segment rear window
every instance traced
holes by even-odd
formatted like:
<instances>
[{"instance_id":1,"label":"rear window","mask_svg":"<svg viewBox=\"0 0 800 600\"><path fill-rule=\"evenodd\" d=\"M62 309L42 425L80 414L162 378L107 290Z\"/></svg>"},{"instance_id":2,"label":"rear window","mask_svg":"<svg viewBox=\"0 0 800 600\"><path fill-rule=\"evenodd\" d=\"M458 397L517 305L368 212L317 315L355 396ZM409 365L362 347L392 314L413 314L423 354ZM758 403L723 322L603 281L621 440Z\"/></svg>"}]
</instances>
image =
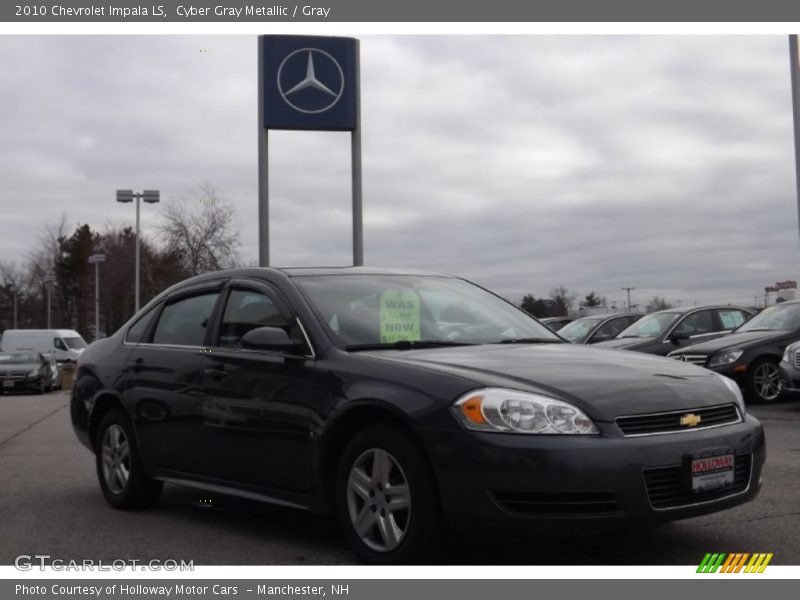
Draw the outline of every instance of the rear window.
<instances>
[{"instance_id":1,"label":"rear window","mask_svg":"<svg viewBox=\"0 0 800 600\"><path fill-rule=\"evenodd\" d=\"M208 323L220 292L213 292L184 298L168 305L163 309L154 333L153 344L159 344L189 346L202 346L204 342Z\"/></svg>"}]
</instances>

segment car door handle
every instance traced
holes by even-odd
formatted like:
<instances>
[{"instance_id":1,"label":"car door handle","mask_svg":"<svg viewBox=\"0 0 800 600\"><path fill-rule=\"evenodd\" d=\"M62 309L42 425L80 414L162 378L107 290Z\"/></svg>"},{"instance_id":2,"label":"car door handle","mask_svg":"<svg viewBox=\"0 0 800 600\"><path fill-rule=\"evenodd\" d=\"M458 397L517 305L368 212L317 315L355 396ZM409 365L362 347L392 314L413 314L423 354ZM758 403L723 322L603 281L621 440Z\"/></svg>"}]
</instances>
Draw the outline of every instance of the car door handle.
<instances>
[{"instance_id":1,"label":"car door handle","mask_svg":"<svg viewBox=\"0 0 800 600\"><path fill-rule=\"evenodd\" d=\"M143 369L144 365L144 360L141 358L139 358L134 361L130 361L126 363L126 367L132 370L137 373Z\"/></svg>"},{"instance_id":2,"label":"car door handle","mask_svg":"<svg viewBox=\"0 0 800 600\"><path fill-rule=\"evenodd\" d=\"M215 380L220 380L228 376L228 372L222 367L210 367L203 370L203 374L208 377Z\"/></svg>"}]
</instances>

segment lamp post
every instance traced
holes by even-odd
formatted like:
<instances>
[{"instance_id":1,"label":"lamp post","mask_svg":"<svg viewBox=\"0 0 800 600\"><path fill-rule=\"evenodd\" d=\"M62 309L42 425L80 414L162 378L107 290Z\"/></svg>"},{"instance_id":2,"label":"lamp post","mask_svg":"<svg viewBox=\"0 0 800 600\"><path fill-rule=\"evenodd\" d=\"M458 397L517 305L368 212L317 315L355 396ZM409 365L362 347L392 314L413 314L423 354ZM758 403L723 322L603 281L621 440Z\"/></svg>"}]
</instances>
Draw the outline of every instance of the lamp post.
<instances>
[{"instance_id":1,"label":"lamp post","mask_svg":"<svg viewBox=\"0 0 800 600\"><path fill-rule=\"evenodd\" d=\"M99 264L106 261L106 255L97 253L99 254L94 254L89 257L89 263L95 265L95 340L99 339L100 325L100 311L99 288Z\"/></svg>"},{"instance_id":2,"label":"lamp post","mask_svg":"<svg viewBox=\"0 0 800 600\"><path fill-rule=\"evenodd\" d=\"M56 281L52 274L48 274L44 280L45 285L47 290L47 329L51 329L51 298L52 286Z\"/></svg>"},{"instance_id":3,"label":"lamp post","mask_svg":"<svg viewBox=\"0 0 800 600\"><path fill-rule=\"evenodd\" d=\"M633 287L623 287L621 289L627 292L627 312L631 312L631 307L630 292L635 289L637 288Z\"/></svg>"},{"instance_id":4,"label":"lamp post","mask_svg":"<svg viewBox=\"0 0 800 600\"><path fill-rule=\"evenodd\" d=\"M160 202L160 192L157 190L145 190L140 193L135 193L131 190L116 190L116 202L127 203L132 202L136 200L135 250L135 312L138 312L140 304L140 200L152 204Z\"/></svg>"},{"instance_id":5,"label":"lamp post","mask_svg":"<svg viewBox=\"0 0 800 600\"><path fill-rule=\"evenodd\" d=\"M13 299L13 329L18 329L18 322L17 299L18 291L15 284L11 283L8 287L8 289Z\"/></svg>"}]
</instances>

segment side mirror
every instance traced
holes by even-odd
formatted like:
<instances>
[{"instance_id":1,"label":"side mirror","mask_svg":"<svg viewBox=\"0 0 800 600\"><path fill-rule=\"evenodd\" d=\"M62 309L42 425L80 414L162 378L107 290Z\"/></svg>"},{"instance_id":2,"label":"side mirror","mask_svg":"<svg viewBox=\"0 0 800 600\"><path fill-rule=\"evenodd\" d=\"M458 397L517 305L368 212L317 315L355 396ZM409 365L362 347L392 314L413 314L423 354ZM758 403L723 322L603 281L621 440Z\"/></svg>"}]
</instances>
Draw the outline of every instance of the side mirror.
<instances>
[{"instance_id":1,"label":"side mirror","mask_svg":"<svg viewBox=\"0 0 800 600\"><path fill-rule=\"evenodd\" d=\"M690 339L690 335L688 333L684 332L675 331L670 335L669 339L672 343L677 344L678 342Z\"/></svg>"},{"instance_id":2,"label":"side mirror","mask_svg":"<svg viewBox=\"0 0 800 600\"><path fill-rule=\"evenodd\" d=\"M240 341L242 348L254 350L289 351L300 349L302 344L291 339L284 329L276 327L260 327L251 330L244 335Z\"/></svg>"}]
</instances>

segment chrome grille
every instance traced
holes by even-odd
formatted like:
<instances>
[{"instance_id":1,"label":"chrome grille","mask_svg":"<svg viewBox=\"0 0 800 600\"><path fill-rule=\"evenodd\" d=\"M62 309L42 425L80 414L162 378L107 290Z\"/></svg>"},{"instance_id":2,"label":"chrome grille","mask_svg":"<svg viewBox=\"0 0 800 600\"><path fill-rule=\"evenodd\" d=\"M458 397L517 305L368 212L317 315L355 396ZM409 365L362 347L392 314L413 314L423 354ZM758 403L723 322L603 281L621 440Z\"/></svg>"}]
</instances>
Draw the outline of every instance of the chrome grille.
<instances>
[{"instance_id":1,"label":"chrome grille","mask_svg":"<svg viewBox=\"0 0 800 600\"><path fill-rule=\"evenodd\" d=\"M668 433L685 432L741 422L741 417L735 404L726 404L717 406L658 413L624 416L616 418L617 424L625 436L636 436ZM694 426L681 425L682 418L690 413L701 420Z\"/></svg>"},{"instance_id":2,"label":"chrome grille","mask_svg":"<svg viewBox=\"0 0 800 600\"><path fill-rule=\"evenodd\" d=\"M8 371L0 374L0 380L21 380L25 378L28 372L25 371Z\"/></svg>"},{"instance_id":3,"label":"chrome grille","mask_svg":"<svg viewBox=\"0 0 800 600\"><path fill-rule=\"evenodd\" d=\"M796 351L793 351L793 360L794 366L800 368L800 352Z\"/></svg>"},{"instance_id":4,"label":"chrome grille","mask_svg":"<svg viewBox=\"0 0 800 600\"><path fill-rule=\"evenodd\" d=\"M708 355L702 354L679 354L675 355L671 355L670 358L684 362L688 362L696 365L704 367L708 359Z\"/></svg>"}]
</instances>

